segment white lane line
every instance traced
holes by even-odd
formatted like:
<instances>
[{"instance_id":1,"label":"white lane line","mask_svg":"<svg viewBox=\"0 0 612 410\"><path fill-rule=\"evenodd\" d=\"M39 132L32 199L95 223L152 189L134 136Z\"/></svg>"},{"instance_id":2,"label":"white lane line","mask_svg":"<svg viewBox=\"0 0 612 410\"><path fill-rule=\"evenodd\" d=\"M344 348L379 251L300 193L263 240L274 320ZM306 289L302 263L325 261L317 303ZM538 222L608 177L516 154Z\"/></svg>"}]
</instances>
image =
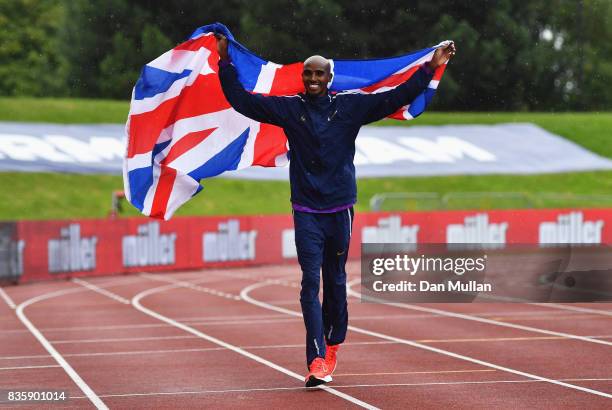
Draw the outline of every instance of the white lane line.
<instances>
[{"instance_id":1,"label":"white lane line","mask_svg":"<svg viewBox=\"0 0 612 410\"><path fill-rule=\"evenodd\" d=\"M221 321L207 322L187 322L193 325L221 326L244 325L253 325L255 326L261 324L279 323L279 324L296 322L296 320L292 318L285 318L281 319L254 320L244 319L246 320L238 320L222 322ZM203 292L208 293L199 289L195 287L191 289ZM240 300L239 298L234 300Z\"/></svg>"},{"instance_id":2,"label":"white lane line","mask_svg":"<svg viewBox=\"0 0 612 410\"><path fill-rule=\"evenodd\" d=\"M77 353L65 353L63 357L78 357L101 356L126 355L133 355L172 354L190 352L227 351L222 347L212 347L210 348L198 348L176 349L150 350L123 351L105 352ZM240 348L257 350L264 349L280 349L303 348L303 344L288 344L286 345L251 345L239 346ZM29 355L25 356L12 356L0 357L0 360L12 360L33 359L48 358L48 355ZM395 342L383 341L371 341L367 342L347 342L343 346L364 345L381 345L396 344ZM187 337L198 338L195 336L185 336Z\"/></svg>"},{"instance_id":3,"label":"white lane line","mask_svg":"<svg viewBox=\"0 0 612 410\"><path fill-rule=\"evenodd\" d=\"M46 332L62 332L72 330L115 330L137 328L162 328L167 326L163 324L156 323L154 324L115 325L93 326L57 327L40 327L39 330ZM205 325L214 324L214 322L224 322L223 317L219 316L201 317L196 317L176 318L175 320L196 325ZM440 314L424 314L411 313L399 315L389 315L384 317L390 319L423 319L440 317ZM528 312L512 312L512 316L523 316L550 314L552 320L557 316L563 314L561 311L557 312L530 311ZM246 316L228 316L228 319L235 320L249 320L253 319L278 318L280 315L250 315ZM508 315L508 312L491 312L485 313L472 314L475 316L490 316L495 317L504 315ZM20 333L29 332L25 329L14 329L10 330L3 330L3 333ZM353 320L374 318L369 316L356 316L351 319ZM609 338L609 336L585 336L593 338L596 337ZM117 284L119 287L125 283ZM110 287L116 285L107 285Z\"/></svg>"},{"instance_id":4,"label":"white lane line","mask_svg":"<svg viewBox=\"0 0 612 410\"><path fill-rule=\"evenodd\" d=\"M147 341L179 340L186 339L196 339L196 336L184 335L179 335L177 336L163 336L141 337L115 338L86 339L62 340L51 340L50 342L55 345L60 344L70 344L93 343L122 342Z\"/></svg>"},{"instance_id":5,"label":"white lane line","mask_svg":"<svg viewBox=\"0 0 612 410\"><path fill-rule=\"evenodd\" d=\"M444 374L467 373L496 372L496 370L492 369L471 369L469 370L447 370L425 371L417 371L395 372L388 372L366 373L334 373L334 377L341 377L364 376L373 376L396 375L426 374Z\"/></svg>"},{"instance_id":6,"label":"white lane line","mask_svg":"<svg viewBox=\"0 0 612 410\"><path fill-rule=\"evenodd\" d=\"M527 341L550 340L572 340L565 337L559 336L532 336L528 337L509 337L487 338L467 338L445 339L426 339L414 340L421 343L455 343L462 342L460 343L479 342L488 342ZM612 336L606 336L587 336L593 338L611 338Z\"/></svg>"},{"instance_id":7,"label":"white lane line","mask_svg":"<svg viewBox=\"0 0 612 410\"><path fill-rule=\"evenodd\" d=\"M264 282L268 284L272 284L281 285L294 288L300 288L300 284L297 282L280 279L261 278L254 275L235 274L228 272L219 273L219 274L226 277L230 277L250 280L254 280L260 282ZM289 277L293 277L293 275L282 275L281 278L289 276Z\"/></svg>"},{"instance_id":8,"label":"white lane line","mask_svg":"<svg viewBox=\"0 0 612 410\"><path fill-rule=\"evenodd\" d=\"M53 345L63 344L96 343L136 342L147 341L180 340L189 339L197 339L197 336L183 335L177 336L157 336L135 337L119 337L92 339L77 339L55 340L49 340ZM447 339L415 339L414 342L425 343L467 343L474 342L478 343L483 342L514 342L544 340L568 340L567 338L558 336L532 336L530 337L494 337ZM303 345L274 345L272 346L264 346L267 348L299 347ZM595 338L612 338L612 336L588 336ZM352 344L360 343L379 344L383 342L356 342ZM200 325L197 323L184 323L188 325ZM250 348L257 348L257 346L250 346ZM239 347L247 348L244 345Z\"/></svg>"},{"instance_id":9,"label":"white lane line","mask_svg":"<svg viewBox=\"0 0 612 410\"><path fill-rule=\"evenodd\" d=\"M181 320L177 318L176 320L186 323L216 325L247 325L251 324L255 325L261 323L282 323L291 322L298 320L301 324L302 320L278 316L267 319L250 318L248 315L246 318L229 320L215 320L209 321L199 320L196 318L188 318ZM419 314L415 315L365 315L352 317L352 321L365 320L376 320L380 319L389 320L396 320L433 318L440 317L436 314ZM270 301L269 303L276 305L282 305L277 301ZM584 316L572 315L568 317L574 317L579 318ZM297 303L290 303L293 305L299 304L299 300ZM553 317L558 317L558 314Z\"/></svg>"},{"instance_id":10,"label":"white lane line","mask_svg":"<svg viewBox=\"0 0 612 410\"><path fill-rule=\"evenodd\" d=\"M92 291L107 297L124 304L129 305L130 301L116 294L105 289L90 283L90 282L77 278L73 278L72 281L77 284L86 288Z\"/></svg>"},{"instance_id":11,"label":"white lane line","mask_svg":"<svg viewBox=\"0 0 612 410\"><path fill-rule=\"evenodd\" d=\"M178 349L150 350L123 351L103 352L77 353L66 353L62 355L65 357L93 357L104 356L127 355L142 355L165 354L172 354L193 352L223 351L227 349L220 347L215 347L211 348L200 348ZM48 355L30 355L28 356L20 356L0 357L0 360L15 360L48 358Z\"/></svg>"},{"instance_id":12,"label":"white lane line","mask_svg":"<svg viewBox=\"0 0 612 410\"><path fill-rule=\"evenodd\" d=\"M505 316L541 316L548 315L552 316L563 314L562 312L540 311L534 311L526 311L506 312L508 311L493 312L473 313L472 316L495 317L503 318ZM299 283L276 279L262 279L257 277L257 275L241 274L234 274L227 272L214 272L221 276L255 280L272 284L276 284L296 288L300 287ZM553 308L573 311L607 315L612 315L612 311L605 311L564 305L552 303L524 303L527 305L541 306L547 308ZM428 314L400 315L393 315L385 316L385 318L401 317L420 318L440 317L438 313L430 313ZM300 301L288 300L286 304L296 304ZM277 305L282 303L276 302L273 304ZM357 317L353 317L352 320L358 319Z\"/></svg>"},{"instance_id":13,"label":"white lane line","mask_svg":"<svg viewBox=\"0 0 612 410\"><path fill-rule=\"evenodd\" d=\"M578 321L582 321L582 319L607 319L600 316L592 314L579 314L574 312L570 313L565 312L565 315L559 315L551 316L547 315L543 316L532 316L528 317L520 316L514 316L510 315L502 317L492 317L489 319L509 323L516 323L513 321L526 321L530 322L537 321L544 322L568 320Z\"/></svg>"},{"instance_id":14,"label":"white lane line","mask_svg":"<svg viewBox=\"0 0 612 410\"><path fill-rule=\"evenodd\" d=\"M139 324L117 325L86 326L64 327L57 327L39 328L46 333L61 332L70 331L77 330L75 331L88 330L96 330L100 331L107 330L140 329L159 328L167 328L167 325L163 324L155 323L149 324ZM21 330L9 330L2 333L7 333L11 332L14 333L25 332ZM82 292L86 290L85 288L82 288ZM205 324L206 322L202 323Z\"/></svg>"},{"instance_id":15,"label":"white lane line","mask_svg":"<svg viewBox=\"0 0 612 410\"><path fill-rule=\"evenodd\" d=\"M266 314L262 315L239 315L217 316L189 316L177 318L175 320L184 322L205 321L218 321L237 320L252 319L250 320L264 319L285 318L285 315L273 314Z\"/></svg>"},{"instance_id":16,"label":"white lane line","mask_svg":"<svg viewBox=\"0 0 612 410\"><path fill-rule=\"evenodd\" d=\"M105 352L77 353L66 353L62 355L65 357L78 357L101 356L126 355L173 354L187 352L221 351L226 349L219 347L213 348L166 349L162 350L144 350ZM459 342L472 341L477 342L514 341L549 340L568 340L564 338L548 337L533 337L529 338L502 338L480 339L459 339L437 340L426 339L422 340L413 340L418 343L434 343ZM245 349L289 349L298 348L303 349L304 344L288 344L284 345L244 345L239 347ZM392 341L383 340L380 341L346 342L342 346L373 345L388 345L399 344ZM27 355L25 356L0 356L0 360L12 360L35 359L48 358L48 355ZM183 338L187 339L192 338L197 339L196 336L187 335L185 336L176 336L176 338ZM111 341L102 339L98 342ZM117 342L125 339L117 338ZM57 342L50 341L55 345ZM152 338L154 341L158 338ZM95 339L90 340L93 343ZM599 336L590 336L593 337L601 337ZM611 336L604 336L609 338Z\"/></svg>"},{"instance_id":17,"label":"white lane line","mask_svg":"<svg viewBox=\"0 0 612 410\"><path fill-rule=\"evenodd\" d=\"M94 405L98 409L109 409L106 405L80 376L61 355L57 351L27 317L24 312L25 308L38 302L49 299L70 294L84 291L84 289L79 287L47 293L33 298L29 299L17 306L16 311L17 316L21 321L48 352L64 370L75 383Z\"/></svg>"},{"instance_id":18,"label":"white lane line","mask_svg":"<svg viewBox=\"0 0 612 410\"><path fill-rule=\"evenodd\" d=\"M122 325L85 326L65 327L56 327L40 328L41 331L50 332L61 332L79 330L95 330L99 331L108 330L136 329L159 328L166 328L166 324L153 323L155 324L144 324ZM243 324L252 323L252 321L246 319L243 321L233 321L224 323L219 320L210 321L206 320L198 321L184 321L187 323L194 325L200 325L221 326L229 324ZM17 329L3 331L3 333L22 333L27 332L27 330ZM283 323L289 320L283 319Z\"/></svg>"},{"instance_id":19,"label":"white lane line","mask_svg":"<svg viewBox=\"0 0 612 410\"><path fill-rule=\"evenodd\" d=\"M98 357L105 356L128 355L145 355L166 354L189 353L211 352L216 351L224 351L227 349L220 347L213 347L209 348L196 348L174 349L151 350L137 351L124 351L104 352L82 353L78 353L64 354L65 357Z\"/></svg>"},{"instance_id":20,"label":"white lane line","mask_svg":"<svg viewBox=\"0 0 612 410\"><path fill-rule=\"evenodd\" d=\"M240 317L229 317L225 320L221 318L209 319L205 317L200 318L188 317L183 319L179 318L174 319L185 323L189 323L210 324L210 325L226 323L234 323L241 324L246 321L251 322L258 322L264 320L268 322L276 320L283 321L287 321L288 319L286 316L280 317L277 315L266 317L262 317L247 315Z\"/></svg>"},{"instance_id":21,"label":"white lane line","mask_svg":"<svg viewBox=\"0 0 612 410\"><path fill-rule=\"evenodd\" d=\"M538 333L578 340L586 342L612 346L612 342L599 339L594 339L589 337L554 331L506 322L503 322L485 318L438 309L402 303L391 303L377 298L364 295L352 289L352 286L359 283L360 279L355 279L347 283L347 293L356 298L363 298L375 302L383 302L388 306L393 306L399 308L431 313L439 315L473 321L492 325L505 327Z\"/></svg>"},{"instance_id":22,"label":"white lane line","mask_svg":"<svg viewBox=\"0 0 612 410\"><path fill-rule=\"evenodd\" d=\"M4 289L0 287L0 296L11 309L15 309L16 308L16 304L14 302L10 297L4 290Z\"/></svg>"},{"instance_id":23,"label":"white lane line","mask_svg":"<svg viewBox=\"0 0 612 410\"><path fill-rule=\"evenodd\" d=\"M178 286L175 287L182 287L191 289L199 291L221 297L234 300L240 300L239 296L209 288L200 286L190 282L182 281L164 277L142 273L140 276L150 280L160 282L171 283Z\"/></svg>"},{"instance_id":24,"label":"white lane line","mask_svg":"<svg viewBox=\"0 0 612 410\"><path fill-rule=\"evenodd\" d=\"M555 303L529 303L532 305L548 308L579 312L588 313L598 314L599 315L612 316L612 311L607 311L598 309L594 309L577 306L559 304Z\"/></svg>"},{"instance_id":25,"label":"white lane line","mask_svg":"<svg viewBox=\"0 0 612 410\"><path fill-rule=\"evenodd\" d=\"M520 310L516 311L498 311L488 312L470 313L475 316L490 317L502 317L511 316L516 317L523 316L527 317L532 316L542 316L546 315L553 319L557 316L561 316L565 313L560 311L541 310L537 310L523 311ZM513 305L516 306L516 304Z\"/></svg>"},{"instance_id":26,"label":"white lane line","mask_svg":"<svg viewBox=\"0 0 612 410\"><path fill-rule=\"evenodd\" d=\"M359 333L386 340L394 341L403 344L466 361L481 365L487 367L511 373L532 379L543 381L565 387L604 397L612 398L611 394L571 384L510 368L448 351L412 341L380 333L349 325L348 329L353 331ZM241 296L244 301L266 309L272 310L294 316L302 317L301 313L272 305L266 303L252 298L248 295L252 290L268 285L264 283L255 283L244 288L241 292Z\"/></svg>"},{"instance_id":27,"label":"white lane line","mask_svg":"<svg viewBox=\"0 0 612 410\"><path fill-rule=\"evenodd\" d=\"M57 365L41 365L37 366L26 366L6 367L0 367L0 371L5 370L15 370L32 369L51 368L58 368L61 366Z\"/></svg>"},{"instance_id":28,"label":"white lane line","mask_svg":"<svg viewBox=\"0 0 612 410\"><path fill-rule=\"evenodd\" d=\"M514 317L521 316L542 316L547 315L553 318L558 315L563 315L565 312L557 311L552 311L548 309L542 310L521 310L509 312L507 310L499 311L498 310L485 312L471 313L475 316L490 317L499 317L510 316ZM244 319L244 315L230 316L208 316L186 317L177 318L174 320L185 321L216 320L224 321L237 319L239 320ZM399 319L409 318L424 319L438 317L440 316L436 314L418 313L411 313L408 312L400 314L385 315L384 318ZM270 319L284 317L283 315L273 314L264 314L260 315L251 315L245 316L249 318ZM586 311L592 313L601 313L608 314L609 312L598 310L587 309ZM224 278L236 276L232 274L223 274ZM257 278L250 277L246 279L262 281ZM298 303L300 302L292 299L291 303ZM547 307L551 304L542 304L542 307ZM360 318L362 316L353 316L352 319ZM575 308L579 311L587 308ZM183 279L187 281L194 278ZM364 318L370 318L370 316L364 316ZM279 283L281 286L285 283ZM565 304L561 306L567 307Z\"/></svg>"},{"instance_id":29,"label":"white lane line","mask_svg":"<svg viewBox=\"0 0 612 410\"><path fill-rule=\"evenodd\" d=\"M71 331L92 330L96 330L100 331L105 330L138 329L155 328L164 328L168 326L156 323L154 324L146 324L138 325L140 324L126 325L113 325L91 326L60 327L41 327L40 330L46 333L60 332ZM3 333L24 333L28 330L14 329L10 330L3 331ZM81 291L85 291L86 289L82 287Z\"/></svg>"},{"instance_id":30,"label":"white lane line","mask_svg":"<svg viewBox=\"0 0 612 410\"><path fill-rule=\"evenodd\" d=\"M14 360L33 359L38 359L49 358L49 355L24 355L22 356L6 356L0 357L0 360Z\"/></svg>"},{"instance_id":31,"label":"white lane line","mask_svg":"<svg viewBox=\"0 0 612 410\"><path fill-rule=\"evenodd\" d=\"M287 391L302 391L308 389L303 387L295 387L290 387L257 388L243 389L208 390L194 391L158 392L134 393L112 394L101 395L101 397L108 398L159 396L193 395L208 394L237 393ZM396 387L442 386L494 384L531 383L541 383L541 380L496 380L474 381L433 382L412 383L372 384L351 384L337 385L338 388L363 388ZM563 381L585 382L590 381L610 381L612 378L573 378L571 379L563 379ZM83 399L86 397L78 396L71 396L70 399Z\"/></svg>"},{"instance_id":32,"label":"white lane line","mask_svg":"<svg viewBox=\"0 0 612 410\"><path fill-rule=\"evenodd\" d=\"M237 353L280 372L303 382L303 376L289 370L252 353L202 332L196 329L174 320L143 306L140 302L143 298L152 294L178 288L181 285L173 284L167 285L147 290L136 295L132 300L132 304L135 308L148 315L182 330ZM378 409L369 404L344 393L323 385L319 388L361 407L369 409Z\"/></svg>"}]
</instances>

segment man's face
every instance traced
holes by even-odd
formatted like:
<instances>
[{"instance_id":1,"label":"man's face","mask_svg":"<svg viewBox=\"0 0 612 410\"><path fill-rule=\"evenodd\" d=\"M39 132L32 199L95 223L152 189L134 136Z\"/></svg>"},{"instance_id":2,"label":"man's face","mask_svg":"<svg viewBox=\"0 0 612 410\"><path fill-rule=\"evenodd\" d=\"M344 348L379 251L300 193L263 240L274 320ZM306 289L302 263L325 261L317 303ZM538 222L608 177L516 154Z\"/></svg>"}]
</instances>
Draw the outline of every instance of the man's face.
<instances>
[{"instance_id":1,"label":"man's face","mask_svg":"<svg viewBox=\"0 0 612 410\"><path fill-rule=\"evenodd\" d=\"M327 86L332 77L330 63L324 58L320 56L312 56L305 61L302 76L302 80L307 94L311 96L317 96L324 95L327 91Z\"/></svg>"}]
</instances>

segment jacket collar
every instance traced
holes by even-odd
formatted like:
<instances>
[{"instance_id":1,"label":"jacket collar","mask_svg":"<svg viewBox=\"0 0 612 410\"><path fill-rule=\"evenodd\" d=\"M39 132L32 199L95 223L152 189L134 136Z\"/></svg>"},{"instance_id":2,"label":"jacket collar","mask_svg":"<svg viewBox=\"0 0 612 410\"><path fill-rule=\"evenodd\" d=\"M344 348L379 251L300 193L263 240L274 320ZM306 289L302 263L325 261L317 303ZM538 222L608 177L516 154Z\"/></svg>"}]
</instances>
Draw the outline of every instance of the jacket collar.
<instances>
[{"instance_id":1,"label":"jacket collar","mask_svg":"<svg viewBox=\"0 0 612 410\"><path fill-rule=\"evenodd\" d=\"M332 96L328 90L327 93L323 94L319 96L312 96L306 93L301 93L300 95L304 101L317 105L331 102L332 100Z\"/></svg>"}]
</instances>

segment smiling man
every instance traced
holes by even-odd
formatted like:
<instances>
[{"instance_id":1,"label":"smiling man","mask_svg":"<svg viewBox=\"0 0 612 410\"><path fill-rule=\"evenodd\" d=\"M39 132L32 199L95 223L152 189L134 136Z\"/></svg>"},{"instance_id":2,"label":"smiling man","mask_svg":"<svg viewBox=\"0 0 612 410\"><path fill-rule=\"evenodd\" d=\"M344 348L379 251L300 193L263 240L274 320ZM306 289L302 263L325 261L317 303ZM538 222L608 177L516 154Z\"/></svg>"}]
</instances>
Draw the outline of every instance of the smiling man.
<instances>
[{"instance_id":1,"label":"smiling man","mask_svg":"<svg viewBox=\"0 0 612 410\"><path fill-rule=\"evenodd\" d=\"M321 56L317 55L310 57L304 61L304 66L302 74L302 78L306 92L310 95L313 96L321 95L327 92L327 87L332 78L331 69L331 65L328 60Z\"/></svg>"},{"instance_id":2,"label":"smiling man","mask_svg":"<svg viewBox=\"0 0 612 410\"><path fill-rule=\"evenodd\" d=\"M344 93L331 94L327 88L333 78L330 61L318 55L305 59L302 76L305 92L294 96L266 96L248 93L238 80L236 68L231 64L228 52L228 41L223 35L216 35L219 55L219 76L224 93L228 101L236 111L254 120L282 127L288 140L290 149L290 184L297 254L302 273L300 300L306 331L306 361L309 371L305 379L307 387L329 382L336 367L338 348L345 339L348 322L345 267L347 259L357 193L354 162L356 137L362 125L385 118L411 102L426 89L436 68L450 59L455 53L454 43L436 50L431 61L423 65L404 83L389 91L374 94ZM323 280L323 303L319 301L320 276Z\"/></svg>"}]
</instances>

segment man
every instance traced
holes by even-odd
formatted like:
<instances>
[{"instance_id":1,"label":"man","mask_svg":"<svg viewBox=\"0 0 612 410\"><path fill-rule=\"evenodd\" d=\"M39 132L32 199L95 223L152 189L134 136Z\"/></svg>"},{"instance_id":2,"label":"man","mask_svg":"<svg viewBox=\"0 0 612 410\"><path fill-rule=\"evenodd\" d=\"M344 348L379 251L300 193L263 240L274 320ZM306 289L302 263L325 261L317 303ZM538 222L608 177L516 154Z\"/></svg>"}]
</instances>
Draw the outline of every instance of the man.
<instances>
[{"instance_id":1,"label":"man","mask_svg":"<svg viewBox=\"0 0 612 410\"><path fill-rule=\"evenodd\" d=\"M305 93L290 97L264 96L247 92L238 80L236 68L231 64L228 52L228 40L218 33L217 40L219 56L219 76L224 93L228 101L236 111L254 120L282 127L288 139L290 150L290 184L297 253L302 272L300 300L306 331L306 355L309 372L306 377L306 386L310 387L331 381L331 375L335 369L337 352L346 335L348 321L345 267L350 240L356 194L356 185L354 161L356 136L362 125L385 118L413 101L428 85L436 68L450 59L455 53L454 43L436 50L432 61L420 67L409 80L390 91L374 94L342 93L330 94L328 88L333 76L329 61L320 56L312 56L305 61L302 76ZM320 273L323 277L323 304L319 302Z\"/></svg>"}]
</instances>

